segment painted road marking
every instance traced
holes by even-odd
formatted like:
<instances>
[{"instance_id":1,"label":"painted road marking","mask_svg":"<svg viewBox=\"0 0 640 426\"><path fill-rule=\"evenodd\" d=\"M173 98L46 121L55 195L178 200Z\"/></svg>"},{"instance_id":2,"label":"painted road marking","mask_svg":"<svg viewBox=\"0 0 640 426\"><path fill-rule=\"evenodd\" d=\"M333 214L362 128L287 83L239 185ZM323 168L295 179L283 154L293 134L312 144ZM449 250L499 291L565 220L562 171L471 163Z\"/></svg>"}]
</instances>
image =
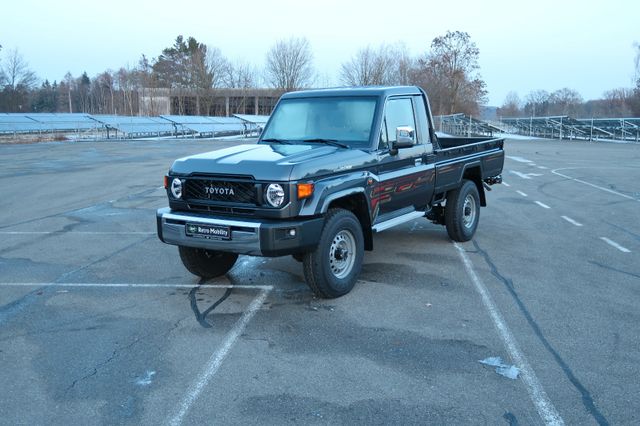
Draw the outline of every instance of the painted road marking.
<instances>
[{"instance_id":1,"label":"painted road marking","mask_svg":"<svg viewBox=\"0 0 640 426\"><path fill-rule=\"evenodd\" d=\"M519 190L515 191L522 196L524 197L528 197L529 196L525 193Z\"/></svg>"},{"instance_id":2,"label":"painted road marking","mask_svg":"<svg viewBox=\"0 0 640 426\"><path fill-rule=\"evenodd\" d=\"M630 253L631 251L628 249L613 241L608 238L604 237L600 237L600 239L606 242L606 243L622 252L626 253Z\"/></svg>"},{"instance_id":3,"label":"painted road marking","mask_svg":"<svg viewBox=\"0 0 640 426\"><path fill-rule=\"evenodd\" d=\"M59 235L67 234L90 235L155 235L157 232L127 232L119 231L115 232L105 231L0 231L0 235L48 235L61 234Z\"/></svg>"},{"instance_id":4,"label":"painted road marking","mask_svg":"<svg viewBox=\"0 0 640 426\"><path fill-rule=\"evenodd\" d=\"M503 318L503 316L493 301L486 286L478 276L473 268L473 265L462 246L454 242L454 244L463 263L467 273L481 297L482 301L490 316L513 362L520 368L522 380L530 397L543 421L548 425L565 425L563 420L544 390L534 371L521 351L517 342Z\"/></svg>"},{"instance_id":5,"label":"painted road marking","mask_svg":"<svg viewBox=\"0 0 640 426\"><path fill-rule=\"evenodd\" d=\"M561 216L563 219L572 224L579 227L583 226L582 224L569 217L562 215L564 216Z\"/></svg>"},{"instance_id":6,"label":"painted road marking","mask_svg":"<svg viewBox=\"0 0 640 426\"><path fill-rule=\"evenodd\" d=\"M546 209L550 209L551 207L539 201L535 201L535 203L542 207Z\"/></svg>"},{"instance_id":7,"label":"painted road marking","mask_svg":"<svg viewBox=\"0 0 640 426\"><path fill-rule=\"evenodd\" d=\"M515 156L509 156L507 155L506 157L512 160L523 163L535 163L532 161L521 157Z\"/></svg>"},{"instance_id":8,"label":"painted road marking","mask_svg":"<svg viewBox=\"0 0 640 426\"><path fill-rule=\"evenodd\" d=\"M503 181L502 184L506 186L506 187L510 187L511 185Z\"/></svg>"},{"instance_id":9,"label":"painted road marking","mask_svg":"<svg viewBox=\"0 0 640 426\"><path fill-rule=\"evenodd\" d=\"M549 167L542 166L538 166L537 165L538 169L545 170L549 169L547 168Z\"/></svg>"},{"instance_id":10,"label":"painted road marking","mask_svg":"<svg viewBox=\"0 0 640 426\"><path fill-rule=\"evenodd\" d=\"M213 353L202 372L194 382L192 383L180 404L177 413L170 418L168 424L173 425L180 425L193 404L198 398L200 394L217 372L228 354L240 336L244 331L250 321L261 307L269 294L269 290L262 290L260 294L254 299L248 308L227 335L222 345L217 351Z\"/></svg>"},{"instance_id":11,"label":"painted road marking","mask_svg":"<svg viewBox=\"0 0 640 426\"><path fill-rule=\"evenodd\" d=\"M0 283L0 287L61 287L74 288L91 287L114 288L191 288L196 287L200 288L223 289L227 289L231 288L238 289L249 289L271 291L274 287L267 285L242 285L220 284L186 284L178 283L174 284L158 283L52 283L54 282L46 283Z\"/></svg>"},{"instance_id":12,"label":"painted road marking","mask_svg":"<svg viewBox=\"0 0 640 426\"><path fill-rule=\"evenodd\" d=\"M576 169L574 168L563 168L557 169L551 171L552 173L570 180L587 185L600 190L631 200L640 201L640 199L635 198L610 189L599 186L585 181L568 176L558 172L558 170L565 170Z\"/></svg>"},{"instance_id":13,"label":"painted road marking","mask_svg":"<svg viewBox=\"0 0 640 426\"><path fill-rule=\"evenodd\" d=\"M523 173L516 171L512 170L508 171L512 174L514 174L524 179L530 180L533 177L537 177L542 176L542 174L532 173Z\"/></svg>"}]
</instances>

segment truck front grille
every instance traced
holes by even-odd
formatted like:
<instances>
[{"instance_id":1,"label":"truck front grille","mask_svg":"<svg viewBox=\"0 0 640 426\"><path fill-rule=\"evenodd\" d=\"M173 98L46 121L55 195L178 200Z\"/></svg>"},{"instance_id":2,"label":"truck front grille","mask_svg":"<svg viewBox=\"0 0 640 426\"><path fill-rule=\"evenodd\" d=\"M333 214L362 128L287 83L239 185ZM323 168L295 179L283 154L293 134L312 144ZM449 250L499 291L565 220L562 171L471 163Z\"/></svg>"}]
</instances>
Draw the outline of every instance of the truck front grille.
<instances>
[{"instance_id":1,"label":"truck front grille","mask_svg":"<svg viewBox=\"0 0 640 426\"><path fill-rule=\"evenodd\" d=\"M230 181L217 179L199 178L187 178L184 191L187 202L192 201L206 201L214 203L218 202L243 204L258 205L257 189L255 183L251 182Z\"/></svg>"}]
</instances>

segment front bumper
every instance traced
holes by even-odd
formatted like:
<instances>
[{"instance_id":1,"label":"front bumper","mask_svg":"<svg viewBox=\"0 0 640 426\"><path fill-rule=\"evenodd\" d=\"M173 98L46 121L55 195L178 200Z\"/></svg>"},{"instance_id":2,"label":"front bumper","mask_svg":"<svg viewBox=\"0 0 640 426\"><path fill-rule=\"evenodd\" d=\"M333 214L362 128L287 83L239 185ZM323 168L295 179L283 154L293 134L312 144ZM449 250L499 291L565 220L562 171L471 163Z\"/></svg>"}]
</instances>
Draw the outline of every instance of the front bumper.
<instances>
[{"instance_id":1,"label":"front bumper","mask_svg":"<svg viewBox=\"0 0 640 426\"><path fill-rule=\"evenodd\" d=\"M157 211L157 230L159 239L168 244L191 247L202 248L210 250L250 255L272 257L304 252L313 249L318 243L321 234L324 221L322 217L291 221L282 221L255 219L231 219L227 217L207 215L188 212L174 211L169 208L162 208ZM186 228L187 223L191 224L210 225L229 227L231 232L230 239L196 237L187 235ZM291 229L295 230L295 236L290 235Z\"/></svg>"}]
</instances>

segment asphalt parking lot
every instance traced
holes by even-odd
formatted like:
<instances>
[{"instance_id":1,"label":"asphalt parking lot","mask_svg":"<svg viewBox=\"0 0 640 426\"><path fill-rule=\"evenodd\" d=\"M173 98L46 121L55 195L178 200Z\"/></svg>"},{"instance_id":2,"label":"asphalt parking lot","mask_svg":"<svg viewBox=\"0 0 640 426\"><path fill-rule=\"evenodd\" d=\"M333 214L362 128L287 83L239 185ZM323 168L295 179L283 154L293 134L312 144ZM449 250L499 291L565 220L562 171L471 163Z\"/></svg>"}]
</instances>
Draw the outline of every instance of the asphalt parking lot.
<instances>
[{"instance_id":1,"label":"asphalt parking lot","mask_svg":"<svg viewBox=\"0 0 640 426\"><path fill-rule=\"evenodd\" d=\"M335 300L316 299L305 285L300 264L288 257L270 259L242 257L227 276L203 283L183 269L176 248L160 243L155 234L155 209L167 206L161 178L175 158L228 146L237 141L158 141L58 143L0 146L0 424L577 424L639 424L640 384L640 145L536 140L507 140L504 185L493 186L474 241L456 245L448 239L445 228L421 219L375 235L375 251L366 254L361 279L350 294ZM495 356L521 370L515 381L478 361Z\"/></svg>"}]
</instances>

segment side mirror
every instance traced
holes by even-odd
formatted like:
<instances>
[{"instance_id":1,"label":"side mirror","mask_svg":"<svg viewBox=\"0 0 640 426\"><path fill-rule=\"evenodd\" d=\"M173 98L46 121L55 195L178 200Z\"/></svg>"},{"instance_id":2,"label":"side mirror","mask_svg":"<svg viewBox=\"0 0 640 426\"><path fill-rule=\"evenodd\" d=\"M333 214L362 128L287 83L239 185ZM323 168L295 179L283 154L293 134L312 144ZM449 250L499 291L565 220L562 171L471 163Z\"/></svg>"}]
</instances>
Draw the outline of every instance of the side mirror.
<instances>
[{"instance_id":1,"label":"side mirror","mask_svg":"<svg viewBox=\"0 0 640 426\"><path fill-rule=\"evenodd\" d=\"M415 145L415 129L409 126L400 126L396 128L396 141L392 143L394 149L406 148L411 147Z\"/></svg>"}]
</instances>

